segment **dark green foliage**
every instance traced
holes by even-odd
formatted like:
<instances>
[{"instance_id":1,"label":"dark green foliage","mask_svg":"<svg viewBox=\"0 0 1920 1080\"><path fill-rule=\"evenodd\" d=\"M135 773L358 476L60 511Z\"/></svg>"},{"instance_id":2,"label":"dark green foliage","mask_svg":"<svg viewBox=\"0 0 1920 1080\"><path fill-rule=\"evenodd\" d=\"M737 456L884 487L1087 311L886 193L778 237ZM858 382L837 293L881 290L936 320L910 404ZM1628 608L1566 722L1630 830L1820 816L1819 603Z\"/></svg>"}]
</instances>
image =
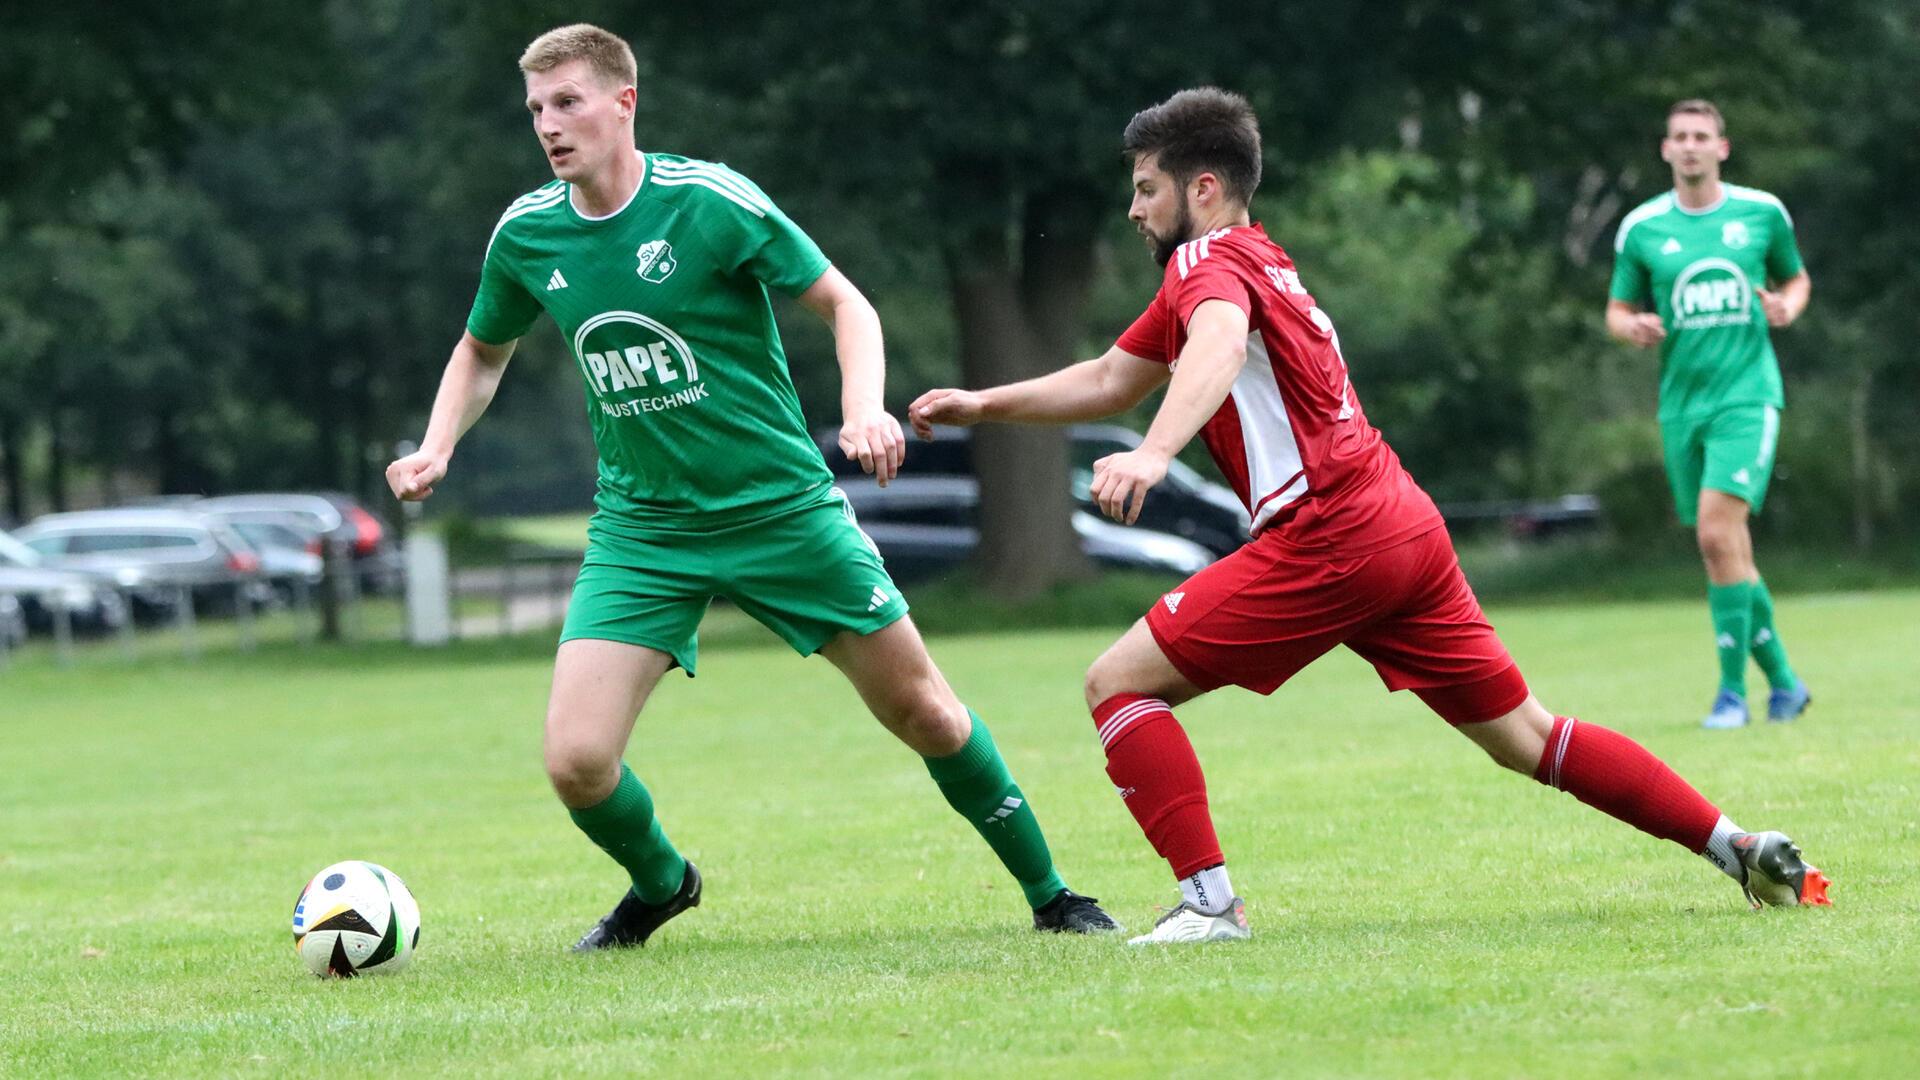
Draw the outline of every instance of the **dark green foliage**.
<instances>
[{"instance_id":1,"label":"dark green foliage","mask_svg":"<svg viewBox=\"0 0 1920 1080\"><path fill-rule=\"evenodd\" d=\"M1127 225L1119 132L1134 111L1183 86L1213 81L1248 94L1262 114L1268 160L1255 214L1291 252L1337 325L1367 409L1420 480L1444 500L1599 491L1623 536L1669 529L1652 415L1656 360L1607 342L1600 322L1613 230L1624 210L1667 184L1654 148L1665 106L1678 96L1712 96L1728 115L1735 152L1726 176L1779 193L1793 211L1816 290L1807 318L1778 339L1790 403L1763 535L1886 548L1920 525L1920 365L1911 349L1919 310L1920 20L1895 0L1522 3L1332 5L1106 2L847 5L458 5L442 0L330 0L294 14L221 0L21 9L0 37L0 101L13 119L0 154L0 520L142 492L323 485L380 494L379 469L397 439L417 437L445 355L460 330L485 238L505 202L546 179L527 130L513 61L528 38L561 21L595 20L633 39L640 63L641 143L727 161L756 177L874 299L887 323L895 408L927 385L965 379L955 281L1000 267L1037 338L1012 368L1027 374L1102 349L1146 301L1156 277ZM565 345L543 328L525 340L495 410L467 442L441 500L487 511L581 508L591 495L592 454ZM837 420L837 374L826 333L809 315L782 305L796 382L814 422Z\"/></svg>"}]
</instances>

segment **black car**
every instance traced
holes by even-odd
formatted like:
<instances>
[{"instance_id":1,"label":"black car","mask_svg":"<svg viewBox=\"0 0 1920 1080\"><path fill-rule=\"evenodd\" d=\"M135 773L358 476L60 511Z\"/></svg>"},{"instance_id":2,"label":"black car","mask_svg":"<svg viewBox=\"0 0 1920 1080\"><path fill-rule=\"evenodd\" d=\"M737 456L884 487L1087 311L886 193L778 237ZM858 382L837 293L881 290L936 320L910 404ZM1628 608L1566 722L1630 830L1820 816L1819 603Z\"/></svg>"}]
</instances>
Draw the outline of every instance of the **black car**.
<instances>
[{"instance_id":1,"label":"black car","mask_svg":"<svg viewBox=\"0 0 1920 1080\"><path fill-rule=\"evenodd\" d=\"M1249 514L1229 489L1208 480L1180 461L1173 461L1166 478L1149 493L1136 527L1190 540L1219 558L1236 550L1248 539ZM1098 519L1101 513L1090 497L1093 463L1102 457L1138 448L1142 439L1136 432L1114 425L1082 424L1069 428L1073 494L1083 510ZM911 437L901 480L959 476L973 480L972 429L940 427L931 443ZM857 478L863 475L858 463L847 458L838 446L838 429L818 428L814 436L836 478ZM970 520L978 489L970 489L965 505L954 505L949 516L960 515ZM911 498L918 505L938 497L925 490ZM922 506L925 513L934 513L933 506Z\"/></svg>"},{"instance_id":2,"label":"black car","mask_svg":"<svg viewBox=\"0 0 1920 1080\"><path fill-rule=\"evenodd\" d=\"M895 581L912 582L954 569L970 560L979 545L977 480L970 476L902 476L883 488L873 483L847 483L842 489L861 529L873 540ZM1191 540L1150 529L1121 526L1089 512L1075 510L1070 520L1084 553L1095 562L1106 567L1188 576L1212 562L1215 554Z\"/></svg>"}]
</instances>

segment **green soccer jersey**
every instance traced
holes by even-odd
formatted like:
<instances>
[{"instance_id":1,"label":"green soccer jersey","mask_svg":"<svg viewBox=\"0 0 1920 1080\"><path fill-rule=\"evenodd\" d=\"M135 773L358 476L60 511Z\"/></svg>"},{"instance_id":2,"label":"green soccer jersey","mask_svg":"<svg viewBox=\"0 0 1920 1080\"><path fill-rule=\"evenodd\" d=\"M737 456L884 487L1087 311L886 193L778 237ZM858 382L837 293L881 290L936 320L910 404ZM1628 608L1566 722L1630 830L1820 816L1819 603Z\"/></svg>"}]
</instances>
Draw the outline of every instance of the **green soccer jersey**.
<instances>
[{"instance_id":1,"label":"green soccer jersey","mask_svg":"<svg viewBox=\"0 0 1920 1080\"><path fill-rule=\"evenodd\" d=\"M644 154L642 180L627 206L603 218L589 218L573 207L569 184L557 180L516 200L502 216L489 244L467 330L483 342L504 343L525 335L543 308L563 331L582 378L599 458L596 507L635 526L686 530L750 520L825 496L832 478L805 424L775 324L766 288L798 296L830 267L820 249L751 182L725 166L662 154Z\"/></svg>"},{"instance_id":2,"label":"green soccer jersey","mask_svg":"<svg viewBox=\"0 0 1920 1080\"><path fill-rule=\"evenodd\" d=\"M1648 201L1626 215L1616 236L1616 260L1610 291L1612 298L1655 310L1664 324L1659 414L1663 420L1702 417L1731 405L1760 404L1781 407L1784 403L1778 365L1756 289L1797 275L1802 268L1790 217L1778 198L1756 189L1723 183L1723 197L1717 205L1697 211L1680 206L1671 191Z\"/></svg>"}]
</instances>

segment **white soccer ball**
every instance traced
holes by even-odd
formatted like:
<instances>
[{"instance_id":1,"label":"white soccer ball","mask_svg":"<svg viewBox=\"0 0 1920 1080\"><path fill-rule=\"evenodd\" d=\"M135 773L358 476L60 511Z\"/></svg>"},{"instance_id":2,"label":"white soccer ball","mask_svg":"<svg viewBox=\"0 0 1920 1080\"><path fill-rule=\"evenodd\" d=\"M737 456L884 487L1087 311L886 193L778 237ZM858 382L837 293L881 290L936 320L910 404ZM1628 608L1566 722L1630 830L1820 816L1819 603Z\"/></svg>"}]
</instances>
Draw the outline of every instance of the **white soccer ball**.
<instances>
[{"instance_id":1,"label":"white soccer ball","mask_svg":"<svg viewBox=\"0 0 1920 1080\"><path fill-rule=\"evenodd\" d=\"M417 902L399 877L380 865L351 859L330 865L313 876L301 893L293 913L292 927L296 948L308 968L317 976L352 977L361 973L395 972L408 964L417 945L421 920Z\"/></svg>"}]
</instances>

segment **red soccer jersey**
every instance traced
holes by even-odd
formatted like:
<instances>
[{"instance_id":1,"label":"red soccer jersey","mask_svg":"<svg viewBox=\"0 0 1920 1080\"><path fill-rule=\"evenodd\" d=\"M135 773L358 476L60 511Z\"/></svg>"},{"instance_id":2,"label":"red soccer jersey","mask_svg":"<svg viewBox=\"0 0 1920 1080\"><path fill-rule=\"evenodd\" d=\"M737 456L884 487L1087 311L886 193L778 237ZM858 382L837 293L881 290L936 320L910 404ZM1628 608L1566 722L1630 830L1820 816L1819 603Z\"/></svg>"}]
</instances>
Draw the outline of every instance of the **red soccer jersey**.
<instances>
[{"instance_id":1,"label":"red soccer jersey","mask_svg":"<svg viewBox=\"0 0 1920 1080\"><path fill-rule=\"evenodd\" d=\"M1175 363L1187 339L1187 323L1198 304L1211 299L1226 300L1249 314L1247 359L1226 400L1200 432L1215 462L1251 514L1251 535L1268 534L1299 554L1330 558L1357 556L1385 549L1442 524L1436 506L1405 470L1378 431L1369 424L1352 389L1332 321L1312 300L1287 254L1256 224L1214 231L1178 247L1152 303L1116 343L1122 351L1155 362Z\"/></svg>"}]
</instances>

